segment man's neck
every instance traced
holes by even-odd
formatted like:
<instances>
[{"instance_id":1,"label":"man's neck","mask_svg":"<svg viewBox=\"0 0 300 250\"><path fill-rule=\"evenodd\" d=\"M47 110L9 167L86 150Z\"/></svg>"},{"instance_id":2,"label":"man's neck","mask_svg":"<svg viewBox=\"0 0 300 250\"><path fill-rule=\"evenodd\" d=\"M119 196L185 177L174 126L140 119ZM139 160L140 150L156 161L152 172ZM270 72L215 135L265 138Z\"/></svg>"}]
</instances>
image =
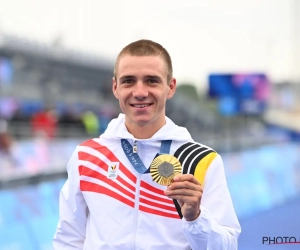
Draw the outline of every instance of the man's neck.
<instances>
[{"instance_id":1,"label":"man's neck","mask_svg":"<svg viewBox=\"0 0 300 250\"><path fill-rule=\"evenodd\" d=\"M137 139L148 139L152 137L160 128L164 126L166 121L163 122L165 123L160 124L156 124L136 125L137 124L131 125L125 123L126 126L128 131Z\"/></svg>"}]
</instances>

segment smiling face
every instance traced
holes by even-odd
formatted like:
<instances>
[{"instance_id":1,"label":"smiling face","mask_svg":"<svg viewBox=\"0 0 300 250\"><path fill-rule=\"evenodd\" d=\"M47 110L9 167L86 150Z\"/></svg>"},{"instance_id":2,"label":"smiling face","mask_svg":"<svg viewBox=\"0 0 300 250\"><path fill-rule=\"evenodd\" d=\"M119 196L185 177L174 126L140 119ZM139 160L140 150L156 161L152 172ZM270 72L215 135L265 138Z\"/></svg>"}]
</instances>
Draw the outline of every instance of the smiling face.
<instances>
[{"instance_id":1,"label":"smiling face","mask_svg":"<svg viewBox=\"0 0 300 250\"><path fill-rule=\"evenodd\" d=\"M165 61L159 56L137 56L125 55L120 58L116 71L116 78L113 79L113 92L115 96L119 101L120 107L125 116L125 124L129 132L134 135L142 131L150 137L165 124L165 108L166 100L170 98L174 95L176 87L176 81L173 77L168 84L167 79L167 67Z\"/></svg>"}]
</instances>

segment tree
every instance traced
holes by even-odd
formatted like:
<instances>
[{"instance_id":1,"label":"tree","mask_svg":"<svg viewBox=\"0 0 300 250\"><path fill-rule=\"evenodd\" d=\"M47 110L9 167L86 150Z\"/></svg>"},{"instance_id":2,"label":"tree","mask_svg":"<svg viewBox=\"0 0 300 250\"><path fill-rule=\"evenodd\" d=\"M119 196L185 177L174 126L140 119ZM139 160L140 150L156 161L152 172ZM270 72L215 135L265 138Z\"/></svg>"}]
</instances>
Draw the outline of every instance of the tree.
<instances>
[{"instance_id":1,"label":"tree","mask_svg":"<svg viewBox=\"0 0 300 250\"><path fill-rule=\"evenodd\" d=\"M178 85L177 86L176 93L180 95L183 95L193 101L198 101L199 99L198 91L197 90L194 84L188 83L182 83Z\"/></svg>"}]
</instances>

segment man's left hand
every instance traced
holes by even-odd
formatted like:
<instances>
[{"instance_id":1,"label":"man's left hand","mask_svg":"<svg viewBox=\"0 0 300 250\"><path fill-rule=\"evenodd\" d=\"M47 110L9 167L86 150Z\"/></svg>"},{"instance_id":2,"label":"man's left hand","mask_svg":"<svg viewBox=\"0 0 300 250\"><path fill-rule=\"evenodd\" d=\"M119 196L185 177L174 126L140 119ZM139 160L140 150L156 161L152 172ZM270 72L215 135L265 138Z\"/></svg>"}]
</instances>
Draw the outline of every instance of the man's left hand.
<instances>
[{"instance_id":1,"label":"man's left hand","mask_svg":"<svg viewBox=\"0 0 300 250\"><path fill-rule=\"evenodd\" d=\"M200 206L203 190L201 185L193 175L189 174L184 174L182 175L178 175L174 177L174 182L170 185L168 187L165 193L169 198L176 199L181 207L181 211L184 218L188 221L192 221L198 218L200 214Z\"/></svg>"}]
</instances>

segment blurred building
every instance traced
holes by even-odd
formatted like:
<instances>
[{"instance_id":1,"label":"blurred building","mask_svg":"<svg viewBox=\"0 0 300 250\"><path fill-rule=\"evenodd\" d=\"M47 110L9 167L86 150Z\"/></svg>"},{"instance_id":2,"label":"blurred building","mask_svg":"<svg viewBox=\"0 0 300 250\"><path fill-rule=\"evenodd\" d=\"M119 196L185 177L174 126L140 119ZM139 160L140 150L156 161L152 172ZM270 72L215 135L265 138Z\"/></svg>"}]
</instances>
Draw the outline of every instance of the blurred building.
<instances>
[{"instance_id":1,"label":"blurred building","mask_svg":"<svg viewBox=\"0 0 300 250\"><path fill-rule=\"evenodd\" d=\"M25 100L35 100L42 101L46 104L54 104L62 101L66 103L80 103L93 104L97 103L101 104L106 98L111 96L111 80L113 65L107 61L103 61L98 57L64 49L60 47L53 47L19 38L10 36L2 35L0 46L0 62L1 96L10 96Z\"/></svg>"}]
</instances>

